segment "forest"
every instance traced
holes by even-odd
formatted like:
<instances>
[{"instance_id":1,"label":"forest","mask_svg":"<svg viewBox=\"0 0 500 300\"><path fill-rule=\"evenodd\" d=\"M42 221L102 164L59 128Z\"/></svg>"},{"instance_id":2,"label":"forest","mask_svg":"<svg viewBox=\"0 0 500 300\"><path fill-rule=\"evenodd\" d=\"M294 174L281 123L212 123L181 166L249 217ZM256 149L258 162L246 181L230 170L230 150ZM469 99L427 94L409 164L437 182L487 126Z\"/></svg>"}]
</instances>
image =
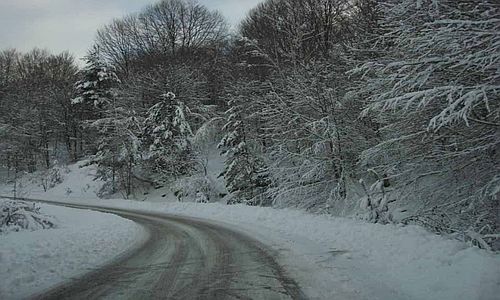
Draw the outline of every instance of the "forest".
<instances>
[{"instance_id":1,"label":"forest","mask_svg":"<svg viewBox=\"0 0 500 300\"><path fill-rule=\"evenodd\" d=\"M114 20L98 30L82 66L69 52L55 54L39 48L25 53L15 49L0 50L0 164L13 184L24 174L38 172L45 179L53 177L58 166L84 161L97 167L96 179L104 182L99 197L121 194L125 198L136 199L146 190L168 185L180 179L186 183L175 191L183 201L241 203L253 206L292 207L316 213L359 218L374 223L417 224L439 234L446 234L485 249L500 249L500 5L494 0L266 0L251 10L236 29L232 30L222 15L194 1L162 0L135 13ZM216 190L206 175L214 152L224 157L224 170L219 176L224 179L226 193ZM189 186L198 187L194 195Z\"/></svg>"}]
</instances>

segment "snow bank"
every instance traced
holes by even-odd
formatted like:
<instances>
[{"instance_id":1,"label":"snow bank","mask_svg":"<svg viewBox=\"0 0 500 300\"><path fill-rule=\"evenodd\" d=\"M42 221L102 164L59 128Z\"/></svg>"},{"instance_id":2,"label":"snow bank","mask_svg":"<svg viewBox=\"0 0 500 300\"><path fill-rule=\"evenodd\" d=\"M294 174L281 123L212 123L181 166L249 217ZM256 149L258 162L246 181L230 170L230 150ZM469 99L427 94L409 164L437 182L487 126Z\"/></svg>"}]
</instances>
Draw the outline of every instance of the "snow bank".
<instances>
[{"instance_id":1,"label":"snow bank","mask_svg":"<svg viewBox=\"0 0 500 300\"><path fill-rule=\"evenodd\" d=\"M79 210L42 204L40 211L44 214L54 216L57 221L57 228L32 231L11 232L0 235L0 299L17 299L29 297L32 293L38 293L53 286L76 277L106 263L140 243L145 235L143 228L130 221L111 214L107 214L86 210Z\"/></svg>"}]
</instances>

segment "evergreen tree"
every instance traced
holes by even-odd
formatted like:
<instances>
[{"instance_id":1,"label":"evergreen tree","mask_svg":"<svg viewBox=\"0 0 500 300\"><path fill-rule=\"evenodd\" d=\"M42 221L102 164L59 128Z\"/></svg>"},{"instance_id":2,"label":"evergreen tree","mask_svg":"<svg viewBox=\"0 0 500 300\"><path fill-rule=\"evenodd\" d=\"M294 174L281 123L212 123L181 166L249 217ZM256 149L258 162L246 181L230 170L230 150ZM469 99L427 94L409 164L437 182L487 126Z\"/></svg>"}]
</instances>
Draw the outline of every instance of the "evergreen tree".
<instances>
[{"instance_id":1,"label":"evergreen tree","mask_svg":"<svg viewBox=\"0 0 500 300\"><path fill-rule=\"evenodd\" d=\"M120 81L113 69L106 64L100 56L99 49L94 47L86 57L86 65L82 72L82 80L78 81L75 86L77 97L72 99L72 104L81 104L87 107L90 105L101 110L107 104L111 103L114 97L112 88L117 85Z\"/></svg>"},{"instance_id":2,"label":"evergreen tree","mask_svg":"<svg viewBox=\"0 0 500 300\"><path fill-rule=\"evenodd\" d=\"M95 146L96 152L91 161L98 165L97 178L106 182L103 188L100 192L102 195L112 193L118 192L118 172L123 166L119 159L121 148L128 143L124 129L128 129L124 126L125 119L122 109L117 106L117 95L115 89L120 82L116 74L111 67L108 67L101 57L98 48L93 48L86 58L87 62L86 66L82 72L82 80L78 81L75 86L77 97L71 100L72 104L80 109L79 117L81 118L88 135L87 137Z\"/></svg>"},{"instance_id":3,"label":"evergreen tree","mask_svg":"<svg viewBox=\"0 0 500 300\"><path fill-rule=\"evenodd\" d=\"M98 165L97 179L98 178L107 182L100 193L103 195L110 193L115 193L119 190L124 191L127 198L133 191L132 180L134 168L141 158L140 147L140 141L138 137L140 133L140 122L133 111L129 111L120 107L114 107L106 111L107 117L99 119L92 124L93 128L98 128L100 137L97 152L93 157L92 161Z\"/></svg>"},{"instance_id":4,"label":"evergreen tree","mask_svg":"<svg viewBox=\"0 0 500 300\"><path fill-rule=\"evenodd\" d=\"M192 166L191 155L192 149L190 139L193 134L190 126L186 118L186 109L183 102L176 100L176 95L170 92L160 96L161 100L148 110L144 125L144 145L149 148L147 157L151 164L151 167L154 172L163 174L166 176L175 176L187 174Z\"/></svg>"},{"instance_id":5,"label":"evergreen tree","mask_svg":"<svg viewBox=\"0 0 500 300\"><path fill-rule=\"evenodd\" d=\"M244 120L242 116L242 105L238 100L238 96L228 102L230 108L226 112L227 118L227 122L222 129L226 132L218 146L225 149L222 154L227 156L226 164L224 173L223 173L228 191L232 193L234 197L227 204L239 203L243 202L249 205L265 205L269 202L265 196L265 192L270 183L268 169L262 161L250 153L246 138Z\"/></svg>"}]
</instances>

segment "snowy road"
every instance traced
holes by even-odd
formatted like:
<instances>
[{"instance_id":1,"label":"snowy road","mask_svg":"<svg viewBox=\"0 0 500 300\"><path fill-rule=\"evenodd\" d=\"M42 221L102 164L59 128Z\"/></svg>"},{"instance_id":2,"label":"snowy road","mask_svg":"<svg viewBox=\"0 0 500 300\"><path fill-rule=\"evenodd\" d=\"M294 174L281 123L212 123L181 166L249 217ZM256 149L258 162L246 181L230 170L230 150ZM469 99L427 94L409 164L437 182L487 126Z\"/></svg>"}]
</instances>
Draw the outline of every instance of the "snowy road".
<instances>
[{"instance_id":1,"label":"snowy road","mask_svg":"<svg viewBox=\"0 0 500 300\"><path fill-rule=\"evenodd\" d=\"M226 228L195 219L182 217L80 205L66 205L72 207L93 209L116 214L134 221L143 226L150 232L150 238L135 251L113 263L73 281L65 284L36 297L38 299L94 299L98 298L119 299L290 299L305 299L304 295L294 280L287 276L282 267L278 264L269 250L261 243L249 237Z\"/></svg>"}]
</instances>

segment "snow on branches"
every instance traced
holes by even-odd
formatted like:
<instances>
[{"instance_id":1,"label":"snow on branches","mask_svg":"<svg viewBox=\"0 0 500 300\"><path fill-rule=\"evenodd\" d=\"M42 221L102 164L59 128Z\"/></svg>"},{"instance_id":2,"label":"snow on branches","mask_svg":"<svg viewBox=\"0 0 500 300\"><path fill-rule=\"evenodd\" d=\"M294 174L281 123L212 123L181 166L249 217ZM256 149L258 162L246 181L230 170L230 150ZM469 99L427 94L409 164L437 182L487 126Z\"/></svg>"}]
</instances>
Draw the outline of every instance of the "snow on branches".
<instances>
[{"instance_id":1,"label":"snow on branches","mask_svg":"<svg viewBox=\"0 0 500 300\"><path fill-rule=\"evenodd\" d=\"M97 108L102 108L104 105L109 104L114 96L114 94L111 88L121 82L111 66L108 66L101 58L98 49L94 48L86 57L86 65L82 72L82 79L75 84L75 87L77 96L70 101L74 105L78 104L91 105Z\"/></svg>"},{"instance_id":2,"label":"snow on branches","mask_svg":"<svg viewBox=\"0 0 500 300\"><path fill-rule=\"evenodd\" d=\"M217 147L223 149L222 154L227 156L224 173L223 173L227 189L234 195L228 203L238 203L242 202L251 205L266 205L269 201L264 194L270 182L267 168L261 160L250 152L247 144L243 112L243 103L236 97L228 102L230 108L226 111L227 123L222 127L225 134Z\"/></svg>"},{"instance_id":3,"label":"snow on branches","mask_svg":"<svg viewBox=\"0 0 500 300\"><path fill-rule=\"evenodd\" d=\"M360 75L363 79L356 92L362 99L367 97L367 105L362 115L366 117L373 117L380 125L379 134L384 138L378 145L366 149L360 158L362 164L390 177L397 183L398 201L414 207L416 213L404 221L418 223L439 232L462 234L480 244L477 237L498 233L497 214L494 207L498 207L498 193L491 195L492 186L499 183L495 180L500 169L500 100L500 8L495 1L448 1L444 0L424 1L386 1L383 6L384 17L380 23L384 33L380 35L371 52L377 54L350 73Z\"/></svg>"},{"instance_id":4,"label":"snow on branches","mask_svg":"<svg viewBox=\"0 0 500 300\"><path fill-rule=\"evenodd\" d=\"M144 146L149 147L147 156L152 162L154 171L165 174L177 175L186 174L190 168L191 143L190 139L193 135L191 128L186 117L186 109L183 102L176 100L175 94L169 92L160 96L160 101L149 109L144 124Z\"/></svg>"},{"instance_id":5,"label":"snow on branches","mask_svg":"<svg viewBox=\"0 0 500 300\"><path fill-rule=\"evenodd\" d=\"M500 127L500 105L498 99L500 91L500 76L498 69L500 60L500 8L491 1L472 1L460 4L447 1L419 1L395 1L385 9L387 17L384 23L387 33L380 38L382 43L387 46L388 54L376 62L372 61L366 63L355 71L375 73L376 81L372 81L368 88L373 92L370 105L365 109L365 114L375 110L398 110L410 113L428 108L432 108L428 116L428 130L438 130L445 126L460 126L460 122L469 127L471 122Z\"/></svg>"}]
</instances>

